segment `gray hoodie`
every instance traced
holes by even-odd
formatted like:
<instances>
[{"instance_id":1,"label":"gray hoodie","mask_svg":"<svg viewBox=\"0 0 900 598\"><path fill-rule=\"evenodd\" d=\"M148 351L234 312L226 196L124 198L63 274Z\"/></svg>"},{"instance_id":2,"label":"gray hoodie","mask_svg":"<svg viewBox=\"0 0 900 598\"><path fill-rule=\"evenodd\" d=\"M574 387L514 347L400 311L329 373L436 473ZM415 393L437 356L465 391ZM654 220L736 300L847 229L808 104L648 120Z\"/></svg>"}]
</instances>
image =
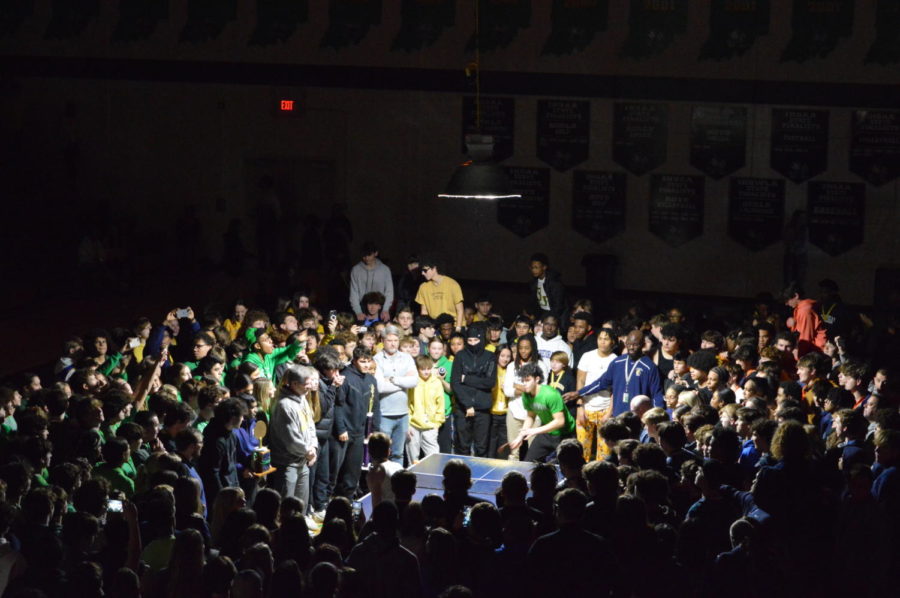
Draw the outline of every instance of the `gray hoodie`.
<instances>
[{"instance_id":1,"label":"gray hoodie","mask_svg":"<svg viewBox=\"0 0 900 598\"><path fill-rule=\"evenodd\" d=\"M272 412L268 436L273 464L284 465L304 461L308 452L318 447L314 418L310 405L305 397L287 394L282 394Z\"/></svg>"},{"instance_id":2,"label":"gray hoodie","mask_svg":"<svg viewBox=\"0 0 900 598\"><path fill-rule=\"evenodd\" d=\"M389 268L376 258L374 266L370 271L361 260L351 269L350 278L350 305L354 313L360 313L364 307L360 305L363 296L369 292L381 292L385 297L385 303L382 310L388 310L393 303L394 295L392 276Z\"/></svg>"}]
</instances>

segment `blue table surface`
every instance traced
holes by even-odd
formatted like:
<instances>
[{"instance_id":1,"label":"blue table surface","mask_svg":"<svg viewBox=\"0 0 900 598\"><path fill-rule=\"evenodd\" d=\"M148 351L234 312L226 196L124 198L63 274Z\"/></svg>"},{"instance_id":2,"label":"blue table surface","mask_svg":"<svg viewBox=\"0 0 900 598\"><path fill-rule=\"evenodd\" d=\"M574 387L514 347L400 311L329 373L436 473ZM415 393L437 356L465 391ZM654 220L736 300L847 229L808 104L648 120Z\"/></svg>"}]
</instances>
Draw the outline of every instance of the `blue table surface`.
<instances>
[{"instance_id":1,"label":"blue table surface","mask_svg":"<svg viewBox=\"0 0 900 598\"><path fill-rule=\"evenodd\" d=\"M495 496L504 475L511 471L518 471L528 478L534 466L532 462L518 462L459 455L439 454L430 455L408 469L417 475L417 488L412 500L420 501L429 494L443 494L442 471L447 462L453 459L459 459L468 464L472 472L472 487L469 494L496 505ZM371 517L371 494L366 494L360 501L366 517Z\"/></svg>"}]
</instances>

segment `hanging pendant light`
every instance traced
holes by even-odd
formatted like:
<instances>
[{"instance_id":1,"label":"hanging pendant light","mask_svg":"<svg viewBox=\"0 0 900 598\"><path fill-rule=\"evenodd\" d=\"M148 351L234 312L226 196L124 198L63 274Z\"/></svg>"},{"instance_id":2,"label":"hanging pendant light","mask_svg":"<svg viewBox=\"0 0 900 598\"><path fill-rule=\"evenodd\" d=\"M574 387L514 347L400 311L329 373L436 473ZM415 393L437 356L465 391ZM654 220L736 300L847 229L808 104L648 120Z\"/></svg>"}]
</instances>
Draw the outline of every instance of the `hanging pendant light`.
<instances>
[{"instance_id":1,"label":"hanging pendant light","mask_svg":"<svg viewBox=\"0 0 900 598\"><path fill-rule=\"evenodd\" d=\"M521 194L513 193L508 175L505 168L493 162L493 137L489 135L471 134L464 136L469 160L457 166L444 192L437 196L441 198L464 199L483 199L488 200L521 198Z\"/></svg>"},{"instance_id":2,"label":"hanging pendant light","mask_svg":"<svg viewBox=\"0 0 900 598\"><path fill-rule=\"evenodd\" d=\"M466 71L467 75L474 73L476 90L475 99L475 127L478 133L465 135L465 144L469 160L457 166L444 192L438 195L439 198L496 200L497 199L520 199L522 194L513 192L506 169L494 162L494 136L481 134L480 77L480 48L479 3L475 1L475 61L467 66Z\"/></svg>"}]
</instances>

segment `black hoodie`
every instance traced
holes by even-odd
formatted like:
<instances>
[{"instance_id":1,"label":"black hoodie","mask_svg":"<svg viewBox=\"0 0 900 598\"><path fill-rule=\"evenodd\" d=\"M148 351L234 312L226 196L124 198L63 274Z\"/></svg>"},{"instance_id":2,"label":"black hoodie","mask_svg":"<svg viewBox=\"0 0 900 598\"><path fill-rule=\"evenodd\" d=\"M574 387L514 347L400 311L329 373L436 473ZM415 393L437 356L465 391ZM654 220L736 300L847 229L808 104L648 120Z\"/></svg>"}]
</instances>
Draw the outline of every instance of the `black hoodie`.
<instances>
[{"instance_id":1,"label":"black hoodie","mask_svg":"<svg viewBox=\"0 0 900 598\"><path fill-rule=\"evenodd\" d=\"M496 382L496 355L485 350L485 326L481 323L476 323L469 327L467 334L468 338L478 338L479 342L475 345L469 345L467 340L466 348L455 355L452 369L451 384L457 402L463 410L473 407L477 410L489 410L493 402L491 392Z\"/></svg>"}]
</instances>

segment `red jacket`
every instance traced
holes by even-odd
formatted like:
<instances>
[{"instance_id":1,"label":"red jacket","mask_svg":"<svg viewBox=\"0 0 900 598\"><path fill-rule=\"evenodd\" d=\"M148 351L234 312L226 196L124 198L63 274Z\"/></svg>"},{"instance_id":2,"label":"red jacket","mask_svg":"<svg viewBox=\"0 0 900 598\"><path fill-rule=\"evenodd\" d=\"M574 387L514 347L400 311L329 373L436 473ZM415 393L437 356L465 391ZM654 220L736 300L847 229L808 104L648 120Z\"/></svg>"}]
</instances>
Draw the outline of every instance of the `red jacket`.
<instances>
[{"instance_id":1,"label":"red jacket","mask_svg":"<svg viewBox=\"0 0 900 598\"><path fill-rule=\"evenodd\" d=\"M816 302L811 299L801 299L793 311L794 324L791 330L798 333L797 350L799 356L815 351L820 351L824 348L826 341L826 332L820 317L815 309Z\"/></svg>"}]
</instances>

